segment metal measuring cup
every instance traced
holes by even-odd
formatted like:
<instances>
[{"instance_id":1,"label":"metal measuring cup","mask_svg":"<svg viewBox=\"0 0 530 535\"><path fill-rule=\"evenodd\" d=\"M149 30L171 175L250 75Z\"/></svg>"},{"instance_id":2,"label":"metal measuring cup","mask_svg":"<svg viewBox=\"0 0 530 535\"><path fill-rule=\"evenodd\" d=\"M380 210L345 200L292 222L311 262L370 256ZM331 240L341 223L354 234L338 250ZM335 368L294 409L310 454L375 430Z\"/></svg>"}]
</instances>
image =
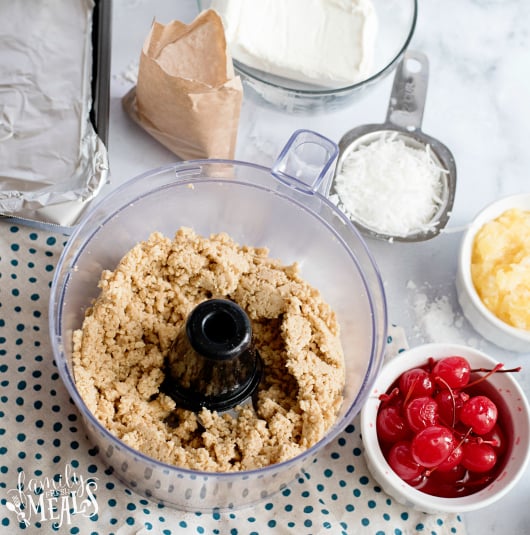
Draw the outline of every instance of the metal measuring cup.
<instances>
[{"instance_id":1,"label":"metal measuring cup","mask_svg":"<svg viewBox=\"0 0 530 535\"><path fill-rule=\"evenodd\" d=\"M415 242L427 240L437 236L448 222L452 208L456 189L456 167L453 155L447 147L436 139L422 132L421 127L428 83L429 65L426 55L417 51L407 51L397 68L394 80L385 122L381 124L369 124L360 126L347 132L339 142L339 155L335 175L339 173L347 156L361 145L366 145L376 141L383 136L393 133L410 147L424 149L429 145L434 162L443 170L440 174L442 188L441 201L429 223L430 230L412 232L405 236L393 236L368 227L350 217L355 226L365 235L390 241ZM337 195L333 182L330 189L330 195Z\"/></svg>"}]
</instances>

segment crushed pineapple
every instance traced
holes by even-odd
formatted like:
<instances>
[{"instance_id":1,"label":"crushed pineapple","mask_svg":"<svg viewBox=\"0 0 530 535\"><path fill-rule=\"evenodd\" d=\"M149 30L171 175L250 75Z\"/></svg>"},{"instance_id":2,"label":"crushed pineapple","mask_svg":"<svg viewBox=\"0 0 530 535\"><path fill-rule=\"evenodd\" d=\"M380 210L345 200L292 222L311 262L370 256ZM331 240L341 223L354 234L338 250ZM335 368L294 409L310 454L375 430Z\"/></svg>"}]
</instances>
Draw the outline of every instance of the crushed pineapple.
<instances>
[{"instance_id":1,"label":"crushed pineapple","mask_svg":"<svg viewBox=\"0 0 530 535\"><path fill-rule=\"evenodd\" d=\"M495 219L485 224L476 235L473 245L471 263L471 274L474 285L485 306L503 321L514 327L530 331L530 212L514 208L507 210Z\"/></svg>"}]
</instances>

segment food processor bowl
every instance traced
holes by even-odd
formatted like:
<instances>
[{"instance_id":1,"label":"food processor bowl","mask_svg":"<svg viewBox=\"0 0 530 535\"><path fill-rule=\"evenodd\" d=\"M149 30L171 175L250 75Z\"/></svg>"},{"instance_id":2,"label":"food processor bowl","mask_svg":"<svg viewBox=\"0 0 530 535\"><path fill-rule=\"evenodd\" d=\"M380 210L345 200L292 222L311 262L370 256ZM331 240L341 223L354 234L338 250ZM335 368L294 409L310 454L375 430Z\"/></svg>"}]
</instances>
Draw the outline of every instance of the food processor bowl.
<instances>
[{"instance_id":1,"label":"food processor bowl","mask_svg":"<svg viewBox=\"0 0 530 535\"><path fill-rule=\"evenodd\" d=\"M70 238L59 261L51 288L50 309L51 341L59 373L71 397L80 411L90 439L97 446L101 458L130 489L161 503L190 511L226 510L252 504L270 496L288 485L316 455L321 448L340 434L361 409L382 364L387 332L386 300L379 271L363 239L348 219L326 197L336 160L337 148L334 143L311 131L296 131L271 169L240 161L214 160L186 161L149 171L127 182L104 198L86 214ZM124 254L154 231L159 231L170 237L183 225L204 236L224 231L240 244L268 248L270 257L280 259L284 265L298 262L302 278L318 289L337 315L345 357L346 377L344 400L336 421L321 440L302 454L290 460L255 470L225 473L196 471L162 463L126 445L102 425L87 407L77 388L72 363L72 332L81 328L85 312L99 292L98 283L103 270L113 270Z\"/></svg>"}]
</instances>

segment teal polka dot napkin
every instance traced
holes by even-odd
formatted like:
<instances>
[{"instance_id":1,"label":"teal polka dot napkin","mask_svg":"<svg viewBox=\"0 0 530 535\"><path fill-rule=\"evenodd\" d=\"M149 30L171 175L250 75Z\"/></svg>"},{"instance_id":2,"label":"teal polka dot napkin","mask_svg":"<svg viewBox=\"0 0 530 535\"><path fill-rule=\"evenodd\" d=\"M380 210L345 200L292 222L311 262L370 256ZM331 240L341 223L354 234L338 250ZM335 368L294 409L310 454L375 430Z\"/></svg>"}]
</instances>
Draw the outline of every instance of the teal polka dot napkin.
<instances>
[{"instance_id":1,"label":"teal polka dot napkin","mask_svg":"<svg viewBox=\"0 0 530 535\"><path fill-rule=\"evenodd\" d=\"M432 535L465 533L464 523L458 515L428 515L407 509L386 495L370 475L364 461L358 416L337 439L324 448L302 476L276 496L255 506L231 512L208 514L186 513L153 503L132 492L115 479L104 467L85 435L77 409L69 398L56 369L49 340L47 307L53 273L67 236L0 221L0 520L2 532L21 533L115 534L126 535L191 533L204 534L354 534L401 535L418 533ZM394 353L404 347L405 341L399 328L390 332L388 351ZM33 489L33 493L19 492L18 488Z\"/></svg>"}]
</instances>

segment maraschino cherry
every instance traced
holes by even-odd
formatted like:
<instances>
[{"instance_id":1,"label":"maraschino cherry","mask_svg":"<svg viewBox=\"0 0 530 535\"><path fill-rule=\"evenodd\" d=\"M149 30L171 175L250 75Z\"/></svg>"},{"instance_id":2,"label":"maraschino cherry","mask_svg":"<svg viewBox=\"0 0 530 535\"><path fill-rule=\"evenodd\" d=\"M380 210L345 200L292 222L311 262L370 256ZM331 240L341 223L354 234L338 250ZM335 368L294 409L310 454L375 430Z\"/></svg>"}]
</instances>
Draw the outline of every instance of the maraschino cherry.
<instances>
[{"instance_id":1,"label":"maraschino cherry","mask_svg":"<svg viewBox=\"0 0 530 535\"><path fill-rule=\"evenodd\" d=\"M457 354L436 360L431 357L425 365L416 367L402 373L386 393L380 396L381 403L378 412L376 426L379 443L389 464L399 477L411 485L426 493L444 497L455 497L471 494L487 486L500 473L507 448L506 430L502 426L497 405L488 395L486 379L493 373L520 371L520 367L506 371L500 363L490 370L481 369L473 370L466 358Z\"/></svg>"}]
</instances>

